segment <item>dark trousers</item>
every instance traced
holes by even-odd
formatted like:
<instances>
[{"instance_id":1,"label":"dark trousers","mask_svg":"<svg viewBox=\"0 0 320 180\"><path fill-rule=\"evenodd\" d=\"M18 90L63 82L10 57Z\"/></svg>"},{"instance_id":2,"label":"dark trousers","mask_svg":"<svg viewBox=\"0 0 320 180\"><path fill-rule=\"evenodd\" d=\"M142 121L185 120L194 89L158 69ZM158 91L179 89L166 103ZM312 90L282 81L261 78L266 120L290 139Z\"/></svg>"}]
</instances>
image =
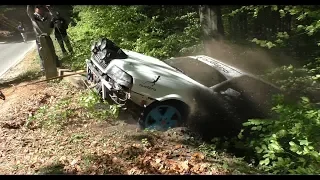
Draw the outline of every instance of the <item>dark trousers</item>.
<instances>
[{"instance_id":1,"label":"dark trousers","mask_svg":"<svg viewBox=\"0 0 320 180\"><path fill-rule=\"evenodd\" d=\"M73 51L68 35L58 34L56 35L55 35L61 49L63 53L66 53L67 52L64 46L64 43L67 47L68 51L72 53Z\"/></svg>"},{"instance_id":2,"label":"dark trousers","mask_svg":"<svg viewBox=\"0 0 320 180\"><path fill-rule=\"evenodd\" d=\"M37 37L36 39L36 43L39 56L40 61L40 65L41 71L44 71L44 64L42 56L40 50L41 46L39 41Z\"/></svg>"},{"instance_id":3,"label":"dark trousers","mask_svg":"<svg viewBox=\"0 0 320 180\"><path fill-rule=\"evenodd\" d=\"M41 71L44 71L44 57L42 55L40 50L41 46L40 41L38 36L36 39L36 43L39 56L40 61L40 65ZM56 58L57 67L58 66L60 66L60 62L57 55L56 55L53 43L49 35L49 39L50 39L48 43L47 41L49 48L50 46L50 49Z\"/></svg>"}]
</instances>

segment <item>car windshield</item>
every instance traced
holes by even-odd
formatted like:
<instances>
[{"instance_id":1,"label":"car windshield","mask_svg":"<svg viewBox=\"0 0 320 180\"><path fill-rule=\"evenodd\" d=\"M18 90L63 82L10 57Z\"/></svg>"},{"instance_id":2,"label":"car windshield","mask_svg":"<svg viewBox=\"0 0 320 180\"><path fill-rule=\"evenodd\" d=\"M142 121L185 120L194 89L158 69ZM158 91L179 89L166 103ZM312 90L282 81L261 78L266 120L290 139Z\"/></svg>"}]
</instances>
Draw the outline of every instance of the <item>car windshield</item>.
<instances>
[{"instance_id":1,"label":"car windshield","mask_svg":"<svg viewBox=\"0 0 320 180\"><path fill-rule=\"evenodd\" d=\"M164 62L180 71L192 79L208 87L210 87L227 80L226 77L214 68L198 60L188 57L180 57L178 58L174 58L165 60Z\"/></svg>"}]
</instances>

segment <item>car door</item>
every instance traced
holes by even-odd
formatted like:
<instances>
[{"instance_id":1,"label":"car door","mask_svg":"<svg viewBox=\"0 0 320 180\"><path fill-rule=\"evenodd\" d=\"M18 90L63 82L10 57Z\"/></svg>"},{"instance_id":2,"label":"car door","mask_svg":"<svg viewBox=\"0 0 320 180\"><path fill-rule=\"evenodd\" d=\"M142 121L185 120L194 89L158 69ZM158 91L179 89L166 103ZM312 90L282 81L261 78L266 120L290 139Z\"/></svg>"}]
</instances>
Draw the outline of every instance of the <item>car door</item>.
<instances>
[{"instance_id":1,"label":"car door","mask_svg":"<svg viewBox=\"0 0 320 180\"><path fill-rule=\"evenodd\" d=\"M251 76L247 75L243 75L236 78L234 78L211 88L215 91L224 94L229 97L234 97L236 93L236 99L240 101L240 106L244 107L243 113L251 111L251 115L248 112L247 116L262 116L267 115L270 110L272 106L272 102L271 102L273 95L281 93L280 89L273 85L258 78Z\"/></svg>"}]
</instances>

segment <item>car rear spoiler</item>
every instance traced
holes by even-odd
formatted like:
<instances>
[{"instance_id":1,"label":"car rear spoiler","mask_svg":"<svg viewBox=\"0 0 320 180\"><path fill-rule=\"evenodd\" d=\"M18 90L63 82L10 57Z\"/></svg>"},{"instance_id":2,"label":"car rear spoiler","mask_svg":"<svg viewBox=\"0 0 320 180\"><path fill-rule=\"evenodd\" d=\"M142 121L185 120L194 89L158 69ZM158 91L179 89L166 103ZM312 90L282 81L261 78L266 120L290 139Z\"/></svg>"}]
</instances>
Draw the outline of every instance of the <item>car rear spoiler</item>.
<instances>
[{"instance_id":1,"label":"car rear spoiler","mask_svg":"<svg viewBox=\"0 0 320 180\"><path fill-rule=\"evenodd\" d=\"M245 74L249 74L245 72L228 64L222 62L216 59L212 58L208 56L203 55L199 55L197 56L190 56L190 57L198 60L211 66L217 70L224 75L227 79L231 79L242 75Z\"/></svg>"}]
</instances>

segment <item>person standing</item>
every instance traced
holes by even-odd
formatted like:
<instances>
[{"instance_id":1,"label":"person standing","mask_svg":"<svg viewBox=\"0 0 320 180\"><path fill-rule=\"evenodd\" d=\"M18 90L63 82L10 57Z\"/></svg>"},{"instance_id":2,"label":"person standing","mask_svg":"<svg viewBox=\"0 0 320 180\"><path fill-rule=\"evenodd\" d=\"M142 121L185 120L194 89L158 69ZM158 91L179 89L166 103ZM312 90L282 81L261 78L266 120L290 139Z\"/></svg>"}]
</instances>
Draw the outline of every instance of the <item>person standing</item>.
<instances>
[{"instance_id":1,"label":"person standing","mask_svg":"<svg viewBox=\"0 0 320 180\"><path fill-rule=\"evenodd\" d=\"M66 45L69 52L70 53L74 52L73 51L69 38L67 33L68 25L65 19L60 16L59 12L56 12L56 14L57 20L55 24L54 31L55 37L58 42L61 49L64 55L68 54L67 53L66 48L65 50L64 44Z\"/></svg>"},{"instance_id":2,"label":"person standing","mask_svg":"<svg viewBox=\"0 0 320 180\"><path fill-rule=\"evenodd\" d=\"M24 42L26 43L27 37L25 30L25 28L22 22L19 22L18 29L22 37Z\"/></svg>"},{"instance_id":3,"label":"person standing","mask_svg":"<svg viewBox=\"0 0 320 180\"><path fill-rule=\"evenodd\" d=\"M56 64L59 68L61 65L57 55L56 55L53 43L51 38L50 35L52 32L54 27L54 23L56 19L51 16L48 11L45 5L35 5L33 8L31 5L27 5L27 13L32 23L34 31L36 35L36 43L40 60L40 66L43 73L44 71L44 60L40 52L41 47L40 40L40 36L43 35L47 36L49 41L48 43L50 50L54 55L56 60Z\"/></svg>"}]
</instances>

